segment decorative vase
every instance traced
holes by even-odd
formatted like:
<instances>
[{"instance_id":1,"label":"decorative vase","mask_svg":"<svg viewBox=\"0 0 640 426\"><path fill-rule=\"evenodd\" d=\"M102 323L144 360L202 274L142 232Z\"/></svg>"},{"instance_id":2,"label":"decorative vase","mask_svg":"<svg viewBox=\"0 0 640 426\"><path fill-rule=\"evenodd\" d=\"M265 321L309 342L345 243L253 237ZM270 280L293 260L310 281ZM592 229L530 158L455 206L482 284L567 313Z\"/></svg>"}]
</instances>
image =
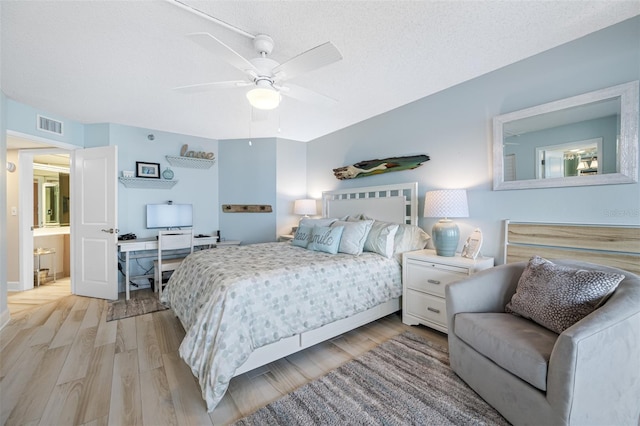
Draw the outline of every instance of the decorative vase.
<instances>
[{"instance_id":1,"label":"decorative vase","mask_svg":"<svg viewBox=\"0 0 640 426\"><path fill-rule=\"evenodd\" d=\"M173 179L174 175L174 173L171 169L167 168L162 172L162 174L163 178L169 180Z\"/></svg>"},{"instance_id":2,"label":"decorative vase","mask_svg":"<svg viewBox=\"0 0 640 426\"><path fill-rule=\"evenodd\" d=\"M432 231L432 237L434 241L434 245L436 249L436 253L438 256L451 257L455 255L459 240L459 229L457 225L450 220L446 219L442 219L433 226Z\"/></svg>"}]
</instances>

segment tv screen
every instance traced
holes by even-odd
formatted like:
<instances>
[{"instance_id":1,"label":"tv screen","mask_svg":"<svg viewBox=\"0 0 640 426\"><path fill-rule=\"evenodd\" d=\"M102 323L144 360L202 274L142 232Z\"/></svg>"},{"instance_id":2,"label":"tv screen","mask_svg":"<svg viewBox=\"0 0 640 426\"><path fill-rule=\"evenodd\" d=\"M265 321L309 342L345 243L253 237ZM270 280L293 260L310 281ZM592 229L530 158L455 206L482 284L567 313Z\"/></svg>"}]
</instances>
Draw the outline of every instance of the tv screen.
<instances>
[{"instance_id":1,"label":"tv screen","mask_svg":"<svg viewBox=\"0 0 640 426\"><path fill-rule=\"evenodd\" d=\"M191 204L148 204L146 207L146 223L148 229L157 228L175 228L192 227L193 219Z\"/></svg>"}]
</instances>

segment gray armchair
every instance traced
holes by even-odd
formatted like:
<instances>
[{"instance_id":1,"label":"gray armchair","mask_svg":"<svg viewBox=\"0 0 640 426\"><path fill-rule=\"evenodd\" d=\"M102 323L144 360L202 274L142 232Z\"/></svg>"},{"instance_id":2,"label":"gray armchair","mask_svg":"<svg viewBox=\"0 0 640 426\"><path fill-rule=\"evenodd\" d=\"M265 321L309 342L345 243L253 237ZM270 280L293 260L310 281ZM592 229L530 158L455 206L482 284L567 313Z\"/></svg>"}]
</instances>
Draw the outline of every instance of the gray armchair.
<instances>
[{"instance_id":1,"label":"gray armchair","mask_svg":"<svg viewBox=\"0 0 640 426\"><path fill-rule=\"evenodd\" d=\"M559 335L523 318L503 312L515 291L520 277L527 263L522 262L498 266L447 286L446 293L450 363L454 372L510 422L516 425L640 425L640 277L618 269L577 261L553 260L554 263L584 269L622 273L626 276L605 304L567 329Z\"/></svg>"}]
</instances>

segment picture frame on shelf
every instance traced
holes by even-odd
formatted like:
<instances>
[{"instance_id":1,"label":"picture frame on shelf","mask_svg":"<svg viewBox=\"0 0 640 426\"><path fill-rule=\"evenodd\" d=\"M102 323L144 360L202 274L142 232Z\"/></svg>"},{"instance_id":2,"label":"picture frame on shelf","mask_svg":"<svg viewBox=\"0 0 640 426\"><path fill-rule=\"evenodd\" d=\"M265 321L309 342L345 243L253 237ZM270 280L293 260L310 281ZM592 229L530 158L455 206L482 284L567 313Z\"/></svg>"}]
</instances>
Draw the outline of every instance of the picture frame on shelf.
<instances>
[{"instance_id":1,"label":"picture frame on shelf","mask_svg":"<svg viewBox=\"0 0 640 426\"><path fill-rule=\"evenodd\" d=\"M136 164L136 177L141 178L151 178L160 179L160 164L158 163L141 162L137 161Z\"/></svg>"}]
</instances>

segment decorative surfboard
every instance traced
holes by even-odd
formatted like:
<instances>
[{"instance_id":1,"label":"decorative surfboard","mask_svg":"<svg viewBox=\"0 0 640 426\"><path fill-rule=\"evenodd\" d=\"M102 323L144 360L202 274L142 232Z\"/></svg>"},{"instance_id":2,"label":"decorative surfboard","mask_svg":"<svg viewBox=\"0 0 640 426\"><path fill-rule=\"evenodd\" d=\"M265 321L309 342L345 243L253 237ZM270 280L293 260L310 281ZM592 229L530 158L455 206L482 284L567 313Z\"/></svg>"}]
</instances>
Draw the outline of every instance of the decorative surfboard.
<instances>
[{"instance_id":1,"label":"decorative surfboard","mask_svg":"<svg viewBox=\"0 0 640 426\"><path fill-rule=\"evenodd\" d=\"M429 156L425 155L416 155L414 156L394 157L390 158L369 160L360 162L352 165L337 168L333 170L335 177L340 180L350 179L363 177L390 172L414 169L420 166L422 163L430 160Z\"/></svg>"}]
</instances>

